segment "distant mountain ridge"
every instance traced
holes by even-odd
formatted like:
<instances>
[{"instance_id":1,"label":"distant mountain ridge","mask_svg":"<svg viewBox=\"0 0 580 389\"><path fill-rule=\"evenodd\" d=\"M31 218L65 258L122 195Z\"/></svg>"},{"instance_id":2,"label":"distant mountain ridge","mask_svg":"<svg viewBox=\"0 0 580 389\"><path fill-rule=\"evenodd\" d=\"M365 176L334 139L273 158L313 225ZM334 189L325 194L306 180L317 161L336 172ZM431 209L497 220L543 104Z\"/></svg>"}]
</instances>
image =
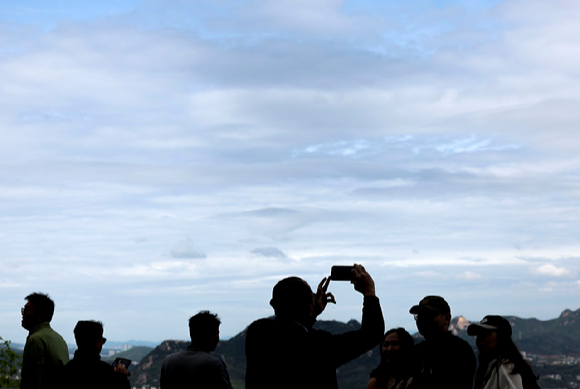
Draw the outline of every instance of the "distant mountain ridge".
<instances>
[{"instance_id":1,"label":"distant mountain ridge","mask_svg":"<svg viewBox=\"0 0 580 389\"><path fill-rule=\"evenodd\" d=\"M524 319L514 316L504 316L511 324L513 333L512 337L520 349L530 354L545 355L563 355L576 356L580 357L580 309L574 311L567 309L561 313L559 317L551 320L543 321L534 318L528 319ZM450 330L456 335L466 340L475 347L475 338L467 335L467 327L471 322L460 316L452 319L450 326Z\"/></svg>"},{"instance_id":2,"label":"distant mountain ridge","mask_svg":"<svg viewBox=\"0 0 580 389\"><path fill-rule=\"evenodd\" d=\"M141 346L154 348L159 345L159 342L145 341L139 340L119 341L112 341L108 340L107 342L107 346L119 347L124 345Z\"/></svg>"},{"instance_id":3,"label":"distant mountain ridge","mask_svg":"<svg viewBox=\"0 0 580 389\"><path fill-rule=\"evenodd\" d=\"M546 355L567 355L580 357L580 309L573 311L566 309L558 318L545 321L534 319L522 319L515 316L504 316L512 323L513 338L521 350L529 354ZM158 386L161 366L166 356L185 349L189 345L189 341L175 340L166 340L144 357L132 373L131 384L138 387L145 385ZM245 337L246 329L228 340L219 343L214 354L221 356L226 361L232 384L235 389L244 389L245 363ZM378 365L380 358L378 346L362 356L338 369L337 374L340 389L344 389L356 387L365 387L368 380L370 371ZM325 330L335 334L360 329L360 323L354 319L346 323L335 321L317 321L315 328ZM478 322L481 318L471 322L461 315L453 318L450 324L450 332L466 340L475 348L475 338L467 335L467 328L470 323ZM417 332L414 336L417 343L423 339ZM412 333L417 329L406 329Z\"/></svg>"},{"instance_id":4,"label":"distant mountain ridge","mask_svg":"<svg viewBox=\"0 0 580 389\"><path fill-rule=\"evenodd\" d=\"M109 356L101 357L101 360L111 363L117 358L124 358L128 359L132 361L131 367L132 367L152 351L153 348L145 346L136 346L128 350L121 351Z\"/></svg>"}]
</instances>

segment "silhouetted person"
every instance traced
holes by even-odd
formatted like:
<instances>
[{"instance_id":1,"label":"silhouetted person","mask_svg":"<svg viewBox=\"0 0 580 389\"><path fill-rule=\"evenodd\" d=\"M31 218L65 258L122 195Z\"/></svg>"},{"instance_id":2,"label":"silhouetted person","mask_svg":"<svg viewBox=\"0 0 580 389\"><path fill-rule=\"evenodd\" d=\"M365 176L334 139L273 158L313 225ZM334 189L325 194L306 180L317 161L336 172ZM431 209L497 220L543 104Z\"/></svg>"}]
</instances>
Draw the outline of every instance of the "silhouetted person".
<instances>
[{"instance_id":1,"label":"silhouetted person","mask_svg":"<svg viewBox=\"0 0 580 389\"><path fill-rule=\"evenodd\" d=\"M413 337L403 328L395 328L386 332L385 336L381 345L381 361L378 367L371 372L371 377L367 385L367 389L407 389L412 383L412 367L415 345Z\"/></svg>"},{"instance_id":2,"label":"silhouetted person","mask_svg":"<svg viewBox=\"0 0 580 389\"><path fill-rule=\"evenodd\" d=\"M24 298L27 302L22 310L22 327L29 331L23 354L21 385L21 389L49 389L56 388L56 380L62 369L69 359L67 344L61 336L51 328L50 323L53 317L55 305L53 301L47 294L33 293Z\"/></svg>"},{"instance_id":3,"label":"silhouetted person","mask_svg":"<svg viewBox=\"0 0 580 389\"><path fill-rule=\"evenodd\" d=\"M74 332L75 338L78 348L75 352L74 357L63 369L62 380L62 387L65 389L81 388L86 389L130 389L130 384L127 378L129 374L124 365L120 364L115 368L106 362L102 361L100 355L102 348L106 341L103 335L103 323L96 321L79 321L75 327Z\"/></svg>"},{"instance_id":4,"label":"silhouetted person","mask_svg":"<svg viewBox=\"0 0 580 389\"><path fill-rule=\"evenodd\" d=\"M472 336L477 336L476 341L479 352L479 367L477 371L474 389L539 389L537 379L528 363L524 359L511 337L512 331L510 322L501 316L489 315L483 318L480 323L470 325L467 330L468 334Z\"/></svg>"},{"instance_id":5,"label":"silhouetted person","mask_svg":"<svg viewBox=\"0 0 580 389\"><path fill-rule=\"evenodd\" d=\"M161 370L160 385L162 389L178 389L185 388L208 389L231 389L230 380L225 362L209 353L216 349L219 339L219 327L221 323L218 316L207 311L202 311L189 319L189 325L191 344L186 350L167 356L164 361Z\"/></svg>"},{"instance_id":6,"label":"silhouetted person","mask_svg":"<svg viewBox=\"0 0 580 389\"><path fill-rule=\"evenodd\" d=\"M371 277L361 265L355 265L352 282L356 290L364 295L364 299L361 329L338 335L312 328L318 315L324 310L328 302L335 303L334 298L327 290L330 279L324 278L318 286L315 296L307 282L297 277L289 277L278 282L274 287L270 304L274 309L275 317L257 320L248 327L246 335L246 389L256 389L275 388L282 389L337 388L336 368L363 354L378 344L383 336L384 322L379 301L375 294L375 286Z\"/></svg>"},{"instance_id":7,"label":"silhouetted person","mask_svg":"<svg viewBox=\"0 0 580 389\"><path fill-rule=\"evenodd\" d=\"M443 298L438 296L427 296L421 302L410 309L410 313L414 314L418 330L426 340L416 346L417 361L416 370L414 374L412 388L419 389L445 388L450 389L472 389L476 363L474 352L467 342L452 334L448 330L451 318L451 311L449 306Z\"/></svg>"}]
</instances>

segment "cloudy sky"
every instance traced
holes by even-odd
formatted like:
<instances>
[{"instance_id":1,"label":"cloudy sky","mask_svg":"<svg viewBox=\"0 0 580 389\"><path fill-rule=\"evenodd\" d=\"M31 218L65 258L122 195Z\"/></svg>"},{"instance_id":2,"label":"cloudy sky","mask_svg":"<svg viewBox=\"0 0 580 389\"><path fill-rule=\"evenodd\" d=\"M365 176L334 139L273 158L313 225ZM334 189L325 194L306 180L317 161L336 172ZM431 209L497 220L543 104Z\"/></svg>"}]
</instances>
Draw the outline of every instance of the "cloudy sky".
<instances>
[{"instance_id":1,"label":"cloudy sky","mask_svg":"<svg viewBox=\"0 0 580 389\"><path fill-rule=\"evenodd\" d=\"M580 309L580 3L570 0L449 0L417 1L337 0L59 1L22 0L1 2L0 16L0 336L22 344L27 334L19 325L24 296L34 291L48 292L58 304L52 326L73 344L72 329L78 319L102 319L109 340L187 339L187 318L203 308L217 312L222 318L221 336L234 336L255 319L273 314L268 304L273 284L286 275L300 275L314 287L334 264L362 263L375 279L387 326L415 327L408 309L426 294L440 294L448 300L454 313L476 321L490 312L545 319L557 317L563 309ZM338 302L324 313L321 319L360 319L361 296L346 282L330 284Z\"/></svg>"}]
</instances>

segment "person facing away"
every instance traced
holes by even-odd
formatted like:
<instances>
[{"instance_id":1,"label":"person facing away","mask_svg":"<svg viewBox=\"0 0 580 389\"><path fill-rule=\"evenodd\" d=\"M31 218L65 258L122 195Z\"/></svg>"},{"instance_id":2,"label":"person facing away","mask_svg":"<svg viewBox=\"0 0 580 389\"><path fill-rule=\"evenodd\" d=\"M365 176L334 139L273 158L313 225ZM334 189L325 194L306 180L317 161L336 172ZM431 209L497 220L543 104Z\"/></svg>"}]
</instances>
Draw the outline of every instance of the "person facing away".
<instances>
[{"instance_id":1,"label":"person facing away","mask_svg":"<svg viewBox=\"0 0 580 389\"><path fill-rule=\"evenodd\" d=\"M25 389L51 389L57 387L57 379L63 367L69 360L69 356L67 344L61 336L51 328L50 323L54 313L55 306L54 302L47 294L33 293L24 298L28 301L21 310L22 316L21 326L29 331L23 353L20 388Z\"/></svg>"},{"instance_id":2,"label":"person facing away","mask_svg":"<svg viewBox=\"0 0 580 389\"><path fill-rule=\"evenodd\" d=\"M412 389L431 388L472 389L476 364L474 352L467 342L454 335L448 331L451 318L451 311L449 305L441 296L426 296L419 304L412 307L409 312L414 315L418 330L425 340L416 346L416 360Z\"/></svg>"},{"instance_id":3,"label":"person facing away","mask_svg":"<svg viewBox=\"0 0 580 389\"><path fill-rule=\"evenodd\" d=\"M217 315L206 311L201 311L189 319L189 328L191 340L191 344L186 350L166 356L161 369L160 385L162 389L194 388L199 389L232 389L226 365L224 361L210 354L216 347L219 341L219 327L221 322Z\"/></svg>"},{"instance_id":4,"label":"person facing away","mask_svg":"<svg viewBox=\"0 0 580 389\"><path fill-rule=\"evenodd\" d=\"M326 293L331 278L323 278L314 295L307 282L297 277L288 277L278 282L274 287L270 304L274 309L275 317L256 320L246 330L245 354L247 364L245 382L246 389L259 389L275 387L281 389L337 388L336 368L361 355L380 343L384 329L384 322L379 300L375 295L375 283L363 266L355 264L352 273L354 288L364 296L361 329L342 334L334 335L328 332L314 329L313 324L329 302L336 303L332 293Z\"/></svg>"},{"instance_id":5,"label":"person facing away","mask_svg":"<svg viewBox=\"0 0 580 389\"><path fill-rule=\"evenodd\" d=\"M64 389L82 388L89 389L100 389L104 388L117 389L130 389L130 384L127 378L129 374L124 365L120 363L116 368L106 362L102 361L100 355L102 348L106 341L103 335L103 325L100 321L90 321L79 321L74 328L74 333L75 339L78 349L75 351L73 359L68 362L62 372L61 382Z\"/></svg>"},{"instance_id":6,"label":"person facing away","mask_svg":"<svg viewBox=\"0 0 580 389\"><path fill-rule=\"evenodd\" d=\"M469 336L476 336L476 342L479 352L479 366L477 371L474 389L540 389L536 377L527 361L525 361L512 339L512 330L510 322L501 316L493 315L487 315L479 323L469 325L467 331Z\"/></svg>"},{"instance_id":7,"label":"person facing away","mask_svg":"<svg viewBox=\"0 0 580 389\"><path fill-rule=\"evenodd\" d=\"M415 345L413 337L403 328L395 328L386 332L380 350L381 361L378 367L371 372L369 381L367 385L367 389L404 389L410 386L412 382L412 365Z\"/></svg>"}]
</instances>

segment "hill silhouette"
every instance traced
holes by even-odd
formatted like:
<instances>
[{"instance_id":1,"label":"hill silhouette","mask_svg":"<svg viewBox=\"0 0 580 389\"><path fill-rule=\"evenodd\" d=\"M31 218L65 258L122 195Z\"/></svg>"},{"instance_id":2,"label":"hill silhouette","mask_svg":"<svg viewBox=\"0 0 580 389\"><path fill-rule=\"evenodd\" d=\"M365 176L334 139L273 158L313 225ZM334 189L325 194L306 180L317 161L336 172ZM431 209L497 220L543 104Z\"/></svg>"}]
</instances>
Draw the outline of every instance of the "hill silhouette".
<instances>
[{"instance_id":1,"label":"hill silhouette","mask_svg":"<svg viewBox=\"0 0 580 389\"><path fill-rule=\"evenodd\" d=\"M137 346L128 350L119 352L113 355L100 358L106 362L111 363L117 358L126 358L134 362L138 362L145 356L150 353L153 349L152 347L142 346Z\"/></svg>"},{"instance_id":2,"label":"hill silhouette","mask_svg":"<svg viewBox=\"0 0 580 389\"><path fill-rule=\"evenodd\" d=\"M520 350L525 351L529 354L546 355L566 355L580 357L580 309L573 311L567 309L562 312L558 318L542 321L534 318L524 319L514 316L503 316L511 323L513 333L512 337L518 346ZM475 338L468 336L466 330L469 323L464 317L453 318L450 328L454 334L466 340L473 346L475 346Z\"/></svg>"},{"instance_id":3,"label":"hill silhouette","mask_svg":"<svg viewBox=\"0 0 580 389\"><path fill-rule=\"evenodd\" d=\"M512 324L513 338L521 350L529 354L544 355L566 355L580 357L580 310L573 311L566 309L558 318L544 321L533 318L529 319L524 319L513 316L505 316ZM183 350L189 345L189 341L175 340L166 340L145 356L132 372L131 385L139 387L146 385L158 386L162 362L167 355ZM225 341L220 341L214 353L224 359L227 364L232 384L235 389L244 389L245 363L245 339L246 329L232 338ZM338 384L340 389L346 389L356 387L365 387L368 380L370 371L378 365L380 358L378 347L341 367L337 371ZM335 321L319 321L315 324L315 328L324 330L337 334L359 329L361 324L354 319L346 323ZM452 318L449 331L466 340L475 348L475 338L467 335L467 326L472 322L461 316ZM417 332L414 336L417 344L422 338ZM406 329L413 334L416 329Z\"/></svg>"},{"instance_id":4,"label":"hill silhouette","mask_svg":"<svg viewBox=\"0 0 580 389\"><path fill-rule=\"evenodd\" d=\"M141 360L138 366L132 371L131 386L140 387L144 385L158 386L161 366L166 356L185 349L190 343L189 341L175 340L166 340ZM231 382L234 389L244 389L245 368L246 364L245 355L245 330L226 341L220 341L214 354L224 359L228 366ZM377 347L357 359L341 367L337 372L340 388L348 388L356 385L360 386L361 376L367 381L370 370L378 365L380 357ZM314 327L334 334L338 334L354 330L360 329L360 323L354 319L346 323L335 321L318 321Z\"/></svg>"}]
</instances>

